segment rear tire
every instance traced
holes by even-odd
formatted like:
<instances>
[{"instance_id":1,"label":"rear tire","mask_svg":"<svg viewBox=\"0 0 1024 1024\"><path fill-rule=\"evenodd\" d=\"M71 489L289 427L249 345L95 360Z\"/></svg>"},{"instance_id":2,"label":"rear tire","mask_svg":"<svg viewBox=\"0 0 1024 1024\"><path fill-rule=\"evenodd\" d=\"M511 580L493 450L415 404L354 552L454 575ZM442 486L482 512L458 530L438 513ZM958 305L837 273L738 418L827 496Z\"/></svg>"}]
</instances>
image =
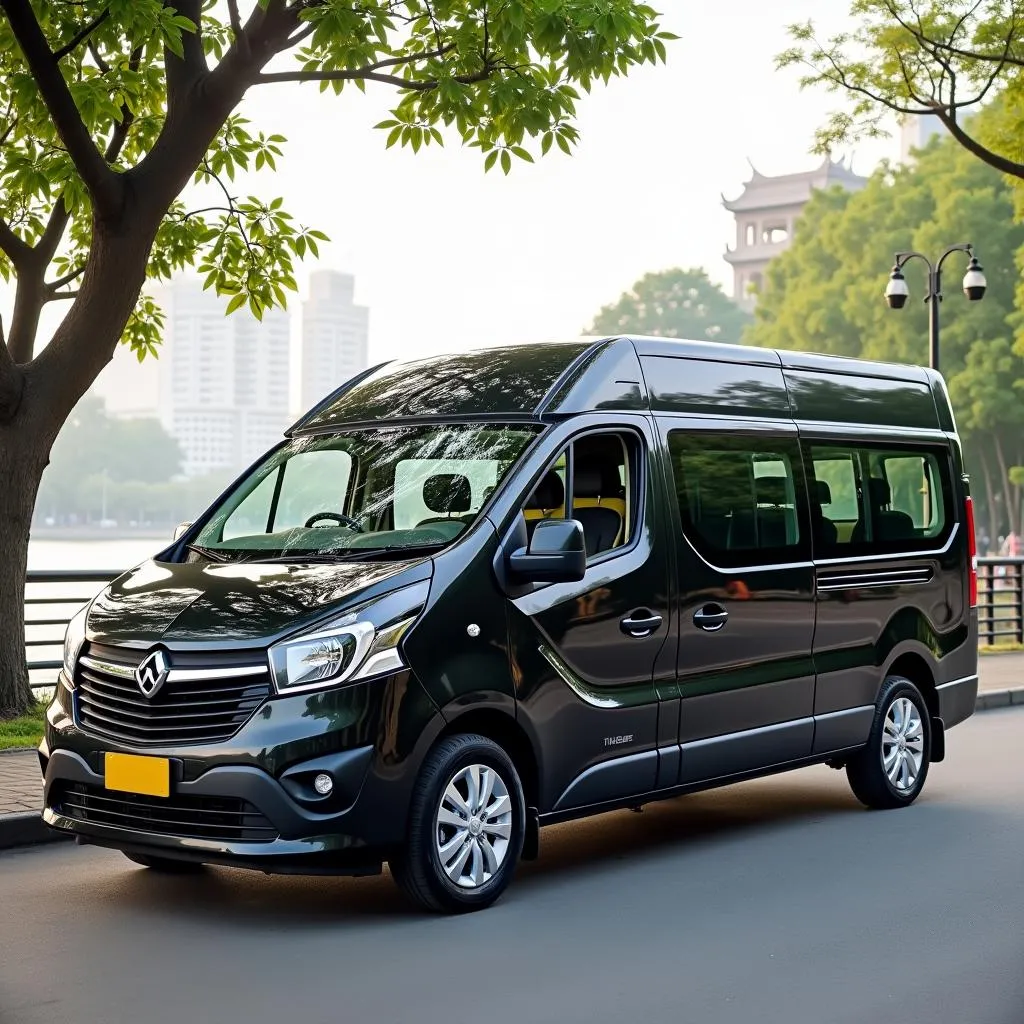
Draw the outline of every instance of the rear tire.
<instances>
[{"instance_id":1,"label":"rear tire","mask_svg":"<svg viewBox=\"0 0 1024 1024\"><path fill-rule=\"evenodd\" d=\"M421 769L412 797L406 846L388 860L392 874L402 891L418 905L433 912L462 913L483 909L494 903L509 885L521 853L525 834L525 803L521 782L512 760L500 746L484 736L467 734L445 738L429 753Z\"/></svg>"},{"instance_id":2,"label":"rear tire","mask_svg":"<svg viewBox=\"0 0 1024 1024\"><path fill-rule=\"evenodd\" d=\"M931 721L927 705L920 691L910 680L899 676L890 676L884 681L867 745L849 760L846 768L848 780L855 796L870 809L888 809L907 806L915 800L922 790L928 773L931 750Z\"/></svg>"},{"instance_id":3,"label":"rear tire","mask_svg":"<svg viewBox=\"0 0 1024 1024\"><path fill-rule=\"evenodd\" d=\"M173 859L150 855L140 854L122 851L127 859L134 863L159 873L174 874L194 874L202 871L204 867L202 863L193 861Z\"/></svg>"}]
</instances>

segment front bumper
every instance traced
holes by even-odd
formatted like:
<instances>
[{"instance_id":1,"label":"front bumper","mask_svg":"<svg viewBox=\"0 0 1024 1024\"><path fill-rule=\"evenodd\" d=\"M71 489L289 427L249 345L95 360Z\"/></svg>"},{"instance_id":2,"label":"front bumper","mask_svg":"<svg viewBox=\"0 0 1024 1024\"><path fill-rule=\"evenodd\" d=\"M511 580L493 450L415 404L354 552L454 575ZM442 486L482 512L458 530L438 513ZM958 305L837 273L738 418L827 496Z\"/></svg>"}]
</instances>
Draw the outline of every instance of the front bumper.
<instances>
[{"instance_id":1,"label":"front bumper","mask_svg":"<svg viewBox=\"0 0 1024 1024\"><path fill-rule=\"evenodd\" d=\"M44 821L55 829L73 832L84 841L140 852L253 867L268 871L319 871L364 873L379 867L381 855L360 836L352 834L351 821L374 749L365 746L331 759L335 784L357 792L352 805L339 812L322 814L303 807L287 793L283 785L261 769L248 766L219 766L206 771L193 781L174 781L172 795L167 802L104 790L104 775L94 771L80 754L58 749L49 756L44 781ZM236 804L252 809L240 825L238 813L203 809L203 798L220 808ZM225 838L225 833L260 834L259 840Z\"/></svg>"},{"instance_id":2,"label":"front bumper","mask_svg":"<svg viewBox=\"0 0 1024 1024\"><path fill-rule=\"evenodd\" d=\"M73 696L62 687L47 713L46 734L39 752L44 778L44 821L55 830L72 833L82 842L157 856L254 868L267 872L364 874L378 870L389 851L404 840L409 796L423 751L421 747L441 728L441 718L411 673L406 672L331 691L266 701L230 741L217 745L134 749L85 732L75 724ZM107 751L165 757L171 761L171 795L165 799L105 790L103 768ZM326 770L335 782L330 796L321 798L311 786L314 776Z\"/></svg>"}]
</instances>

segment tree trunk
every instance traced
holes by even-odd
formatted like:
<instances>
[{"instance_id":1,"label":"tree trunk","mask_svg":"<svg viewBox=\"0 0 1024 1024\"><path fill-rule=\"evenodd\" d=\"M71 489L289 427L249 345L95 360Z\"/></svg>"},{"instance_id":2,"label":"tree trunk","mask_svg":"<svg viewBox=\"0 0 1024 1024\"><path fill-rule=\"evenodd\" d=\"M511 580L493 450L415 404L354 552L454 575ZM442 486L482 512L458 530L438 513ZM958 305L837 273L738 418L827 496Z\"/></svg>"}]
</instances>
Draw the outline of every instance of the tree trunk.
<instances>
[{"instance_id":1,"label":"tree trunk","mask_svg":"<svg viewBox=\"0 0 1024 1024\"><path fill-rule=\"evenodd\" d=\"M77 299L49 343L35 360L19 369L25 382L13 415L0 422L0 720L24 711L31 703L26 664L24 625L24 598L30 524L41 477L56 435L75 405L112 356L145 279L146 264L161 212L129 208L124 231L95 225L89 258Z\"/></svg>"},{"instance_id":2,"label":"tree trunk","mask_svg":"<svg viewBox=\"0 0 1024 1024\"><path fill-rule=\"evenodd\" d=\"M24 598L30 524L39 482L48 457L46 451L40 451L40 439L34 439L18 428L23 418L19 417L11 424L0 429L0 582L0 720L24 713L33 703L26 664Z\"/></svg>"},{"instance_id":3,"label":"tree trunk","mask_svg":"<svg viewBox=\"0 0 1024 1024\"><path fill-rule=\"evenodd\" d=\"M983 453L980 458L986 493L986 504L987 508L989 548L995 543L999 535L999 527L993 483L987 457ZM988 555L990 551L983 551L982 555Z\"/></svg>"},{"instance_id":4,"label":"tree trunk","mask_svg":"<svg viewBox=\"0 0 1024 1024\"><path fill-rule=\"evenodd\" d=\"M1006 506L1006 515L1008 522L1008 528L1011 532L1016 530L1017 524L1020 520L1020 513L1021 497L1018 489L1011 484L1009 477L1009 465L1004 455L1000 436L996 434L995 439L995 444L1000 473L1001 484Z\"/></svg>"}]
</instances>

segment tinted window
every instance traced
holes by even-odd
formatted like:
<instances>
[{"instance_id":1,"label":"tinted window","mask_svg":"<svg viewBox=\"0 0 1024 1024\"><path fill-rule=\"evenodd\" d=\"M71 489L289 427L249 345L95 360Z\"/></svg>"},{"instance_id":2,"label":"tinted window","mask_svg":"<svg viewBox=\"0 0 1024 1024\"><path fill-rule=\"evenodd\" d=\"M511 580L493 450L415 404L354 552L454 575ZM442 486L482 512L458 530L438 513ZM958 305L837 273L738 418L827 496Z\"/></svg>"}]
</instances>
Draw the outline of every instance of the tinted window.
<instances>
[{"instance_id":1,"label":"tinted window","mask_svg":"<svg viewBox=\"0 0 1024 1024\"><path fill-rule=\"evenodd\" d=\"M729 413L777 417L790 415L789 403L781 369L777 367L719 361L650 356L644 356L642 363L654 410L697 413Z\"/></svg>"},{"instance_id":2,"label":"tinted window","mask_svg":"<svg viewBox=\"0 0 1024 1024\"><path fill-rule=\"evenodd\" d=\"M540 519L572 517L583 525L588 560L593 560L627 544L636 532L636 470L639 447L633 434L599 433L584 436L571 445L572 467L572 500L566 503L565 486L569 465L569 451L564 452L552 463L522 508L529 536Z\"/></svg>"},{"instance_id":3,"label":"tinted window","mask_svg":"<svg viewBox=\"0 0 1024 1024\"><path fill-rule=\"evenodd\" d=\"M952 527L952 499L948 452L942 448L895 447L868 445L817 444L809 446L810 468L815 481L810 495L818 545L824 554L855 555L928 549L944 543Z\"/></svg>"},{"instance_id":4,"label":"tinted window","mask_svg":"<svg viewBox=\"0 0 1024 1024\"><path fill-rule=\"evenodd\" d=\"M939 425L934 399L927 385L910 381L795 370L785 370L785 378L796 418L802 420L835 421L893 426L934 428Z\"/></svg>"},{"instance_id":5,"label":"tinted window","mask_svg":"<svg viewBox=\"0 0 1024 1024\"><path fill-rule=\"evenodd\" d=\"M799 450L796 441L673 431L668 436L683 532L696 549L711 563L724 566L782 563L808 556L803 510Z\"/></svg>"}]
</instances>

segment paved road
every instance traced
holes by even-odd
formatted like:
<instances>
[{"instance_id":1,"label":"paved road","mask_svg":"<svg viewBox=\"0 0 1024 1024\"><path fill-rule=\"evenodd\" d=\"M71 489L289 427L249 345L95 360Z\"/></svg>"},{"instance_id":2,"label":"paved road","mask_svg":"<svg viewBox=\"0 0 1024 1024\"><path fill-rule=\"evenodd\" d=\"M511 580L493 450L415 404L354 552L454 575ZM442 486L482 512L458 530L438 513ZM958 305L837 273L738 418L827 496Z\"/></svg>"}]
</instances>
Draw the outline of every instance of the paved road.
<instances>
[{"instance_id":1,"label":"paved road","mask_svg":"<svg viewBox=\"0 0 1024 1024\"><path fill-rule=\"evenodd\" d=\"M61 845L0 853L0 1022L138 1024L301 1022L305 1024L464 1024L620 1024L863 1024L876 1021L939 1024L1022 1024L1024 1014L1024 709L981 715L949 734L949 760L935 768L922 800L909 810L868 813L853 802L842 775L823 767L700 795L544 832L541 861L523 867L512 889L492 911L453 920L409 914L386 878L364 880L271 878L218 868L199 878L161 878L136 868L115 853Z\"/></svg>"}]
</instances>

